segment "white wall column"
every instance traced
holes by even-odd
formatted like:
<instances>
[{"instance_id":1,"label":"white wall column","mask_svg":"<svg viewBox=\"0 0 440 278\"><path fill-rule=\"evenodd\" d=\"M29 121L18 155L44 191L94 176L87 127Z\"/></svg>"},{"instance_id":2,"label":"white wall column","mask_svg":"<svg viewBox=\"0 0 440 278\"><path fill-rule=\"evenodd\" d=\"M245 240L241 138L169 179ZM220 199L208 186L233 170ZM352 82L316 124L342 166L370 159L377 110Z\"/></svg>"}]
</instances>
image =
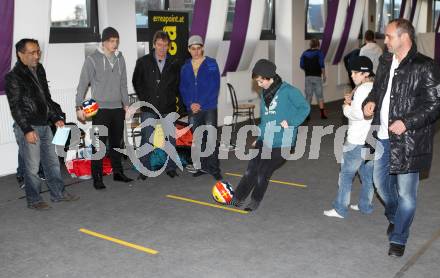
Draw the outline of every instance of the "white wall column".
<instances>
[{"instance_id":1,"label":"white wall column","mask_svg":"<svg viewBox=\"0 0 440 278\"><path fill-rule=\"evenodd\" d=\"M295 63L293 55L294 51L293 38L293 12L294 14L293 6L293 2L295 2L295 8L298 3L304 1L277 1L275 7L275 30L276 34L275 51L275 63L277 66L277 71L281 78L287 82L292 83L294 74ZM304 19L304 9L300 11ZM304 35L299 39L303 42ZM295 28L298 28L299 24L296 24ZM304 29L304 24L300 28ZM298 22L301 22L298 17Z\"/></svg>"},{"instance_id":2,"label":"white wall column","mask_svg":"<svg viewBox=\"0 0 440 278\"><path fill-rule=\"evenodd\" d=\"M134 91L132 87L132 76L137 58L137 35L136 30L135 7L135 0L127 0L123 1L117 0L100 0L98 3L99 23L100 33L102 34L103 29L109 26L113 27L119 32L120 42L119 50L121 50L126 61L127 70L128 88L129 93L133 93Z\"/></svg>"}]
</instances>

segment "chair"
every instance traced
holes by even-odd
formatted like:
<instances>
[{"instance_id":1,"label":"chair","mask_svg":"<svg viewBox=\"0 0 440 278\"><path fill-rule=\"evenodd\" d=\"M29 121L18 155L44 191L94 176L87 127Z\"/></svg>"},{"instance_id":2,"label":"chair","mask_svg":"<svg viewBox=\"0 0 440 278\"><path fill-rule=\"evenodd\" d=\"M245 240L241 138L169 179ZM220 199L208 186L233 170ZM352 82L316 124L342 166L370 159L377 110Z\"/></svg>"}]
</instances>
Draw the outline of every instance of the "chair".
<instances>
[{"instance_id":1,"label":"chair","mask_svg":"<svg viewBox=\"0 0 440 278\"><path fill-rule=\"evenodd\" d=\"M130 124L130 132L129 136L132 138L133 146L136 150L137 145L136 144L136 137L140 137L141 135L141 131L137 128L139 127L141 123L141 119L140 114L141 116L141 111L136 111L136 112L133 116L132 120ZM130 105L138 101L138 98L136 94L129 94L129 101Z\"/></svg>"},{"instance_id":2,"label":"chair","mask_svg":"<svg viewBox=\"0 0 440 278\"><path fill-rule=\"evenodd\" d=\"M238 104L238 103L235 90L232 84L228 83L227 84L229 91L233 109L233 132L235 132L236 127L238 119L238 117L247 117L248 121L253 123L255 126L255 119L254 115L255 105L253 104Z\"/></svg>"}]
</instances>

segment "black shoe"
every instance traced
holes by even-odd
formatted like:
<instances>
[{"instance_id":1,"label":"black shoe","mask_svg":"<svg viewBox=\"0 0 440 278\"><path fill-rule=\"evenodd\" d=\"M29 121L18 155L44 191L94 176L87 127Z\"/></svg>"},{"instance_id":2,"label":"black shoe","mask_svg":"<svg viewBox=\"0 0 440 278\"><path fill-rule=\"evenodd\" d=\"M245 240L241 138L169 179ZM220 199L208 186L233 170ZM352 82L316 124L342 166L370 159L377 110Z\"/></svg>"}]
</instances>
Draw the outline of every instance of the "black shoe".
<instances>
[{"instance_id":1,"label":"black shoe","mask_svg":"<svg viewBox=\"0 0 440 278\"><path fill-rule=\"evenodd\" d=\"M170 170L165 173L170 177L173 178L177 176L179 176L177 172L174 170Z\"/></svg>"},{"instance_id":2,"label":"black shoe","mask_svg":"<svg viewBox=\"0 0 440 278\"><path fill-rule=\"evenodd\" d=\"M20 190L21 189L24 189L25 185L24 181L24 177L20 176L17 176L16 178L19 185Z\"/></svg>"},{"instance_id":3,"label":"black shoe","mask_svg":"<svg viewBox=\"0 0 440 278\"><path fill-rule=\"evenodd\" d=\"M16 179L19 184L25 183L24 182L24 177L22 176L16 176Z\"/></svg>"},{"instance_id":4,"label":"black shoe","mask_svg":"<svg viewBox=\"0 0 440 278\"><path fill-rule=\"evenodd\" d=\"M143 181L147 179L149 177L141 173L140 172L137 178L137 180L142 180Z\"/></svg>"},{"instance_id":5,"label":"black shoe","mask_svg":"<svg viewBox=\"0 0 440 278\"><path fill-rule=\"evenodd\" d=\"M399 257L403 256L405 249L405 245L398 244L394 243L390 243L389 252L388 250L388 255L392 257Z\"/></svg>"},{"instance_id":6,"label":"black shoe","mask_svg":"<svg viewBox=\"0 0 440 278\"><path fill-rule=\"evenodd\" d=\"M386 233L388 237L393 231L394 229L394 224L392 223L390 223L388 227Z\"/></svg>"},{"instance_id":7,"label":"black shoe","mask_svg":"<svg viewBox=\"0 0 440 278\"><path fill-rule=\"evenodd\" d=\"M118 181L127 183L133 181L133 179L129 178L122 173L114 173L113 175L113 179L114 181Z\"/></svg>"},{"instance_id":8,"label":"black shoe","mask_svg":"<svg viewBox=\"0 0 440 278\"><path fill-rule=\"evenodd\" d=\"M93 185L96 190L101 190L106 188L106 186L104 184L102 180L94 180Z\"/></svg>"},{"instance_id":9,"label":"black shoe","mask_svg":"<svg viewBox=\"0 0 440 278\"><path fill-rule=\"evenodd\" d=\"M246 206L244 210L247 211L255 211L259 206L259 202L254 200L251 200L249 204Z\"/></svg>"},{"instance_id":10,"label":"black shoe","mask_svg":"<svg viewBox=\"0 0 440 278\"><path fill-rule=\"evenodd\" d=\"M218 181L221 181L223 178L221 174L219 173L215 174L213 174L214 179Z\"/></svg>"},{"instance_id":11,"label":"black shoe","mask_svg":"<svg viewBox=\"0 0 440 278\"><path fill-rule=\"evenodd\" d=\"M206 172L202 170L198 170L197 172L193 173L192 177L193 175L193 177L197 177L201 176L208 173L206 173Z\"/></svg>"},{"instance_id":12,"label":"black shoe","mask_svg":"<svg viewBox=\"0 0 440 278\"><path fill-rule=\"evenodd\" d=\"M233 197L231 201L226 203L227 205L236 207L238 208L242 206L243 204L243 202Z\"/></svg>"}]
</instances>

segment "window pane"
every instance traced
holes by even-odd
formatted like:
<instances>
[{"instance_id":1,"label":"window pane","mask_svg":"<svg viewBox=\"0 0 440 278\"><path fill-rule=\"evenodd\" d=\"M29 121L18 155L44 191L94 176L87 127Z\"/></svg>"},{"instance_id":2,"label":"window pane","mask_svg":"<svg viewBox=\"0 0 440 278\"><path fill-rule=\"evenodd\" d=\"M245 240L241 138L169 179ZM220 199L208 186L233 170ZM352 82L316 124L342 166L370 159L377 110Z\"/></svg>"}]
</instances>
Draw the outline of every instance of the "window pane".
<instances>
[{"instance_id":1,"label":"window pane","mask_svg":"<svg viewBox=\"0 0 440 278\"><path fill-rule=\"evenodd\" d=\"M191 10L192 12L194 5L194 1L196 0L170 0L169 3L169 9L174 10L183 11L187 11Z\"/></svg>"},{"instance_id":2,"label":"window pane","mask_svg":"<svg viewBox=\"0 0 440 278\"><path fill-rule=\"evenodd\" d=\"M234 0L229 0L228 8L227 13L227 17L226 21L225 32L231 32L233 27L233 22L234 18L235 8L236 1Z\"/></svg>"},{"instance_id":3,"label":"window pane","mask_svg":"<svg viewBox=\"0 0 440 278\"><path fill-rule=\"evenodd\" d=\"M385 27L392 18L392 4L390 0L379 0L377 1L376 10L376 29L375 31L382 34L384 33ZM397 12L397 19L399 15L399 12Z\"/></svg>"},{"instance_id":4,"label":"window pane","mask_svg":"<svg viewBox=\"0 0 440 278\"><path fill-rule=\"evenodd\" d=\"M183 12L187 12L188 14L188 25L191 30L192 19L194 11L194 1L196 0L168 0L170 1L169 4L170 5L169 10Z\"/></svg>"},{"instance_id":5,"label":"window pane","mask_svg":"<svg viewBox=\"0 0 440 278\"><path fill-rule=\"evenodd\" d=\"M308 2L307 13L307 33L323 33L324 31L326 12L324 4L324 0L309 0Z\"/></svg>"},{"instance_id":6,"label":"window pane","mask_svg":"<svg viewBox=\"0 0 440 278\"><path fill-rule=\"evenodd\" d=\"M399 0L394 0L393 18L394 19L395 19L399 18L400 14L401 2L403 1Z\"/></svg>"},{"instance_id":7,"label":"window pane","mask_svg":"<svg viewBox=\"0 0 440 278\"><path fill-rule=\"evenodd\" d=\"M273 3L274 0L266 0L265 3L265 7L262 30L271 30L272 28L272 20L274 8ZM236 0L229 0L225 30L225 32L230 32L232 31L234 15L235 11Z\"/></svg>"},{"instance_id":8,"label":"window pane","mask_svg":"<svg viewBox=\"0 0 440 278\"><path fill-rule=\"evenodd\" d=\"M189 28L191 28L193 15L194 5L195 0L169 0L169 10L179 11L188 12L188 20Z\"/></svg>"},{"instance_id":9,"label":"window pane","mask_svg":"<svg viewBox=\"0 0 440 278\"><path fill-rule=\"evenodd\" d=\"M264 17L263 21L263 25L262 29L265 30L271 30L272 28L273 14L274 8L273 4L273 0L266 0L265 7Z\"/></svg>"},{"instance_id":10,"label":"window pane","mask_svg":"<svg viewBox=\"0 0 440 278\"><path fill-rule=\"evenodd\" d=\"M51 27L79 27L84 28L89 27L88 10L89 8L86 0L72 0L68 1L62 0L52 0L51 17Z\"/></svg>"},{"instance_id":11,"label":"window pane","mask_svg":"<svg viewBox=\"0 0 440 278\"><path fill-rule=\"evenodd\" d=\"M136 20L136 24L138 28L148 28L148 10L162 10L165 8L164 5L164 0L136 0L135 2Z\"/></svg>"}]
</instances>

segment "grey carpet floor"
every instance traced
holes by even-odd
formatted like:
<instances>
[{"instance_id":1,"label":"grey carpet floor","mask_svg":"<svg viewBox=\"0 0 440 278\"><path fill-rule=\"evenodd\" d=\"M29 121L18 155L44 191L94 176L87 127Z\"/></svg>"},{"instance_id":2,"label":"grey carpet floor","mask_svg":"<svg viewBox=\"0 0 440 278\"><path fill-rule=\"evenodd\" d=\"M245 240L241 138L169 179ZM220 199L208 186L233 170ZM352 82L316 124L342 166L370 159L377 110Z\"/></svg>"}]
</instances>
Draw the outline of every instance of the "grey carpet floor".
<instances>
[{"instance_id":1,"label":"grey carpet floor","mask_svg":"<svg viewBox=\"0 0 440 278\"><path fill-rule=\"evenodd\" d=\"M259 210L247 215L169 198L168 194L184 197L213 204L210 191L215 182L211 176L192 177L188 172L179 172L180 176L172 179L165 175L127 184L114 182L111 177L105 177L106 190L99 192L93 189L91 181L80 181L66 176L69 191L82 197L78 202L52 204L53 210L40 212L27 209L23 198L24 192L19 189L13 175L0 178L0 277L232 277L440 277L440 189L438 185L440 181L440 136L436 134L433 166L429 178L421 181L417 209L405 255L398 259L387 257L388 243L385 233L387 225L382 204L374 197L375 211L368 216L352 211L346 219L336 219L323 216L323 210L331 208L331 203L336 194L339 166L336 161L333 148L334 134L323 137L318 159L308 159L311 130L306 154L302 159L287 162L271 179L307 185L305 188L271 182ZM154 255L120 245L82 233L82 228L160 251ZM243 174L248 162L239 160L230 152L229 159L220 161L224 173ZM315 110L309 125L340 125L342 119L336 104L327 121L317 119ZM353 185L352 203L356 203L360 185L357 179ZM223 175L234 187L239 183L239 177ZM135 171L127 170L128 176L135 177ZM49 202L49 193L43 193L43 198ZM128 161L125 166L130 169Z\"/></svg>"}]
</instances>

